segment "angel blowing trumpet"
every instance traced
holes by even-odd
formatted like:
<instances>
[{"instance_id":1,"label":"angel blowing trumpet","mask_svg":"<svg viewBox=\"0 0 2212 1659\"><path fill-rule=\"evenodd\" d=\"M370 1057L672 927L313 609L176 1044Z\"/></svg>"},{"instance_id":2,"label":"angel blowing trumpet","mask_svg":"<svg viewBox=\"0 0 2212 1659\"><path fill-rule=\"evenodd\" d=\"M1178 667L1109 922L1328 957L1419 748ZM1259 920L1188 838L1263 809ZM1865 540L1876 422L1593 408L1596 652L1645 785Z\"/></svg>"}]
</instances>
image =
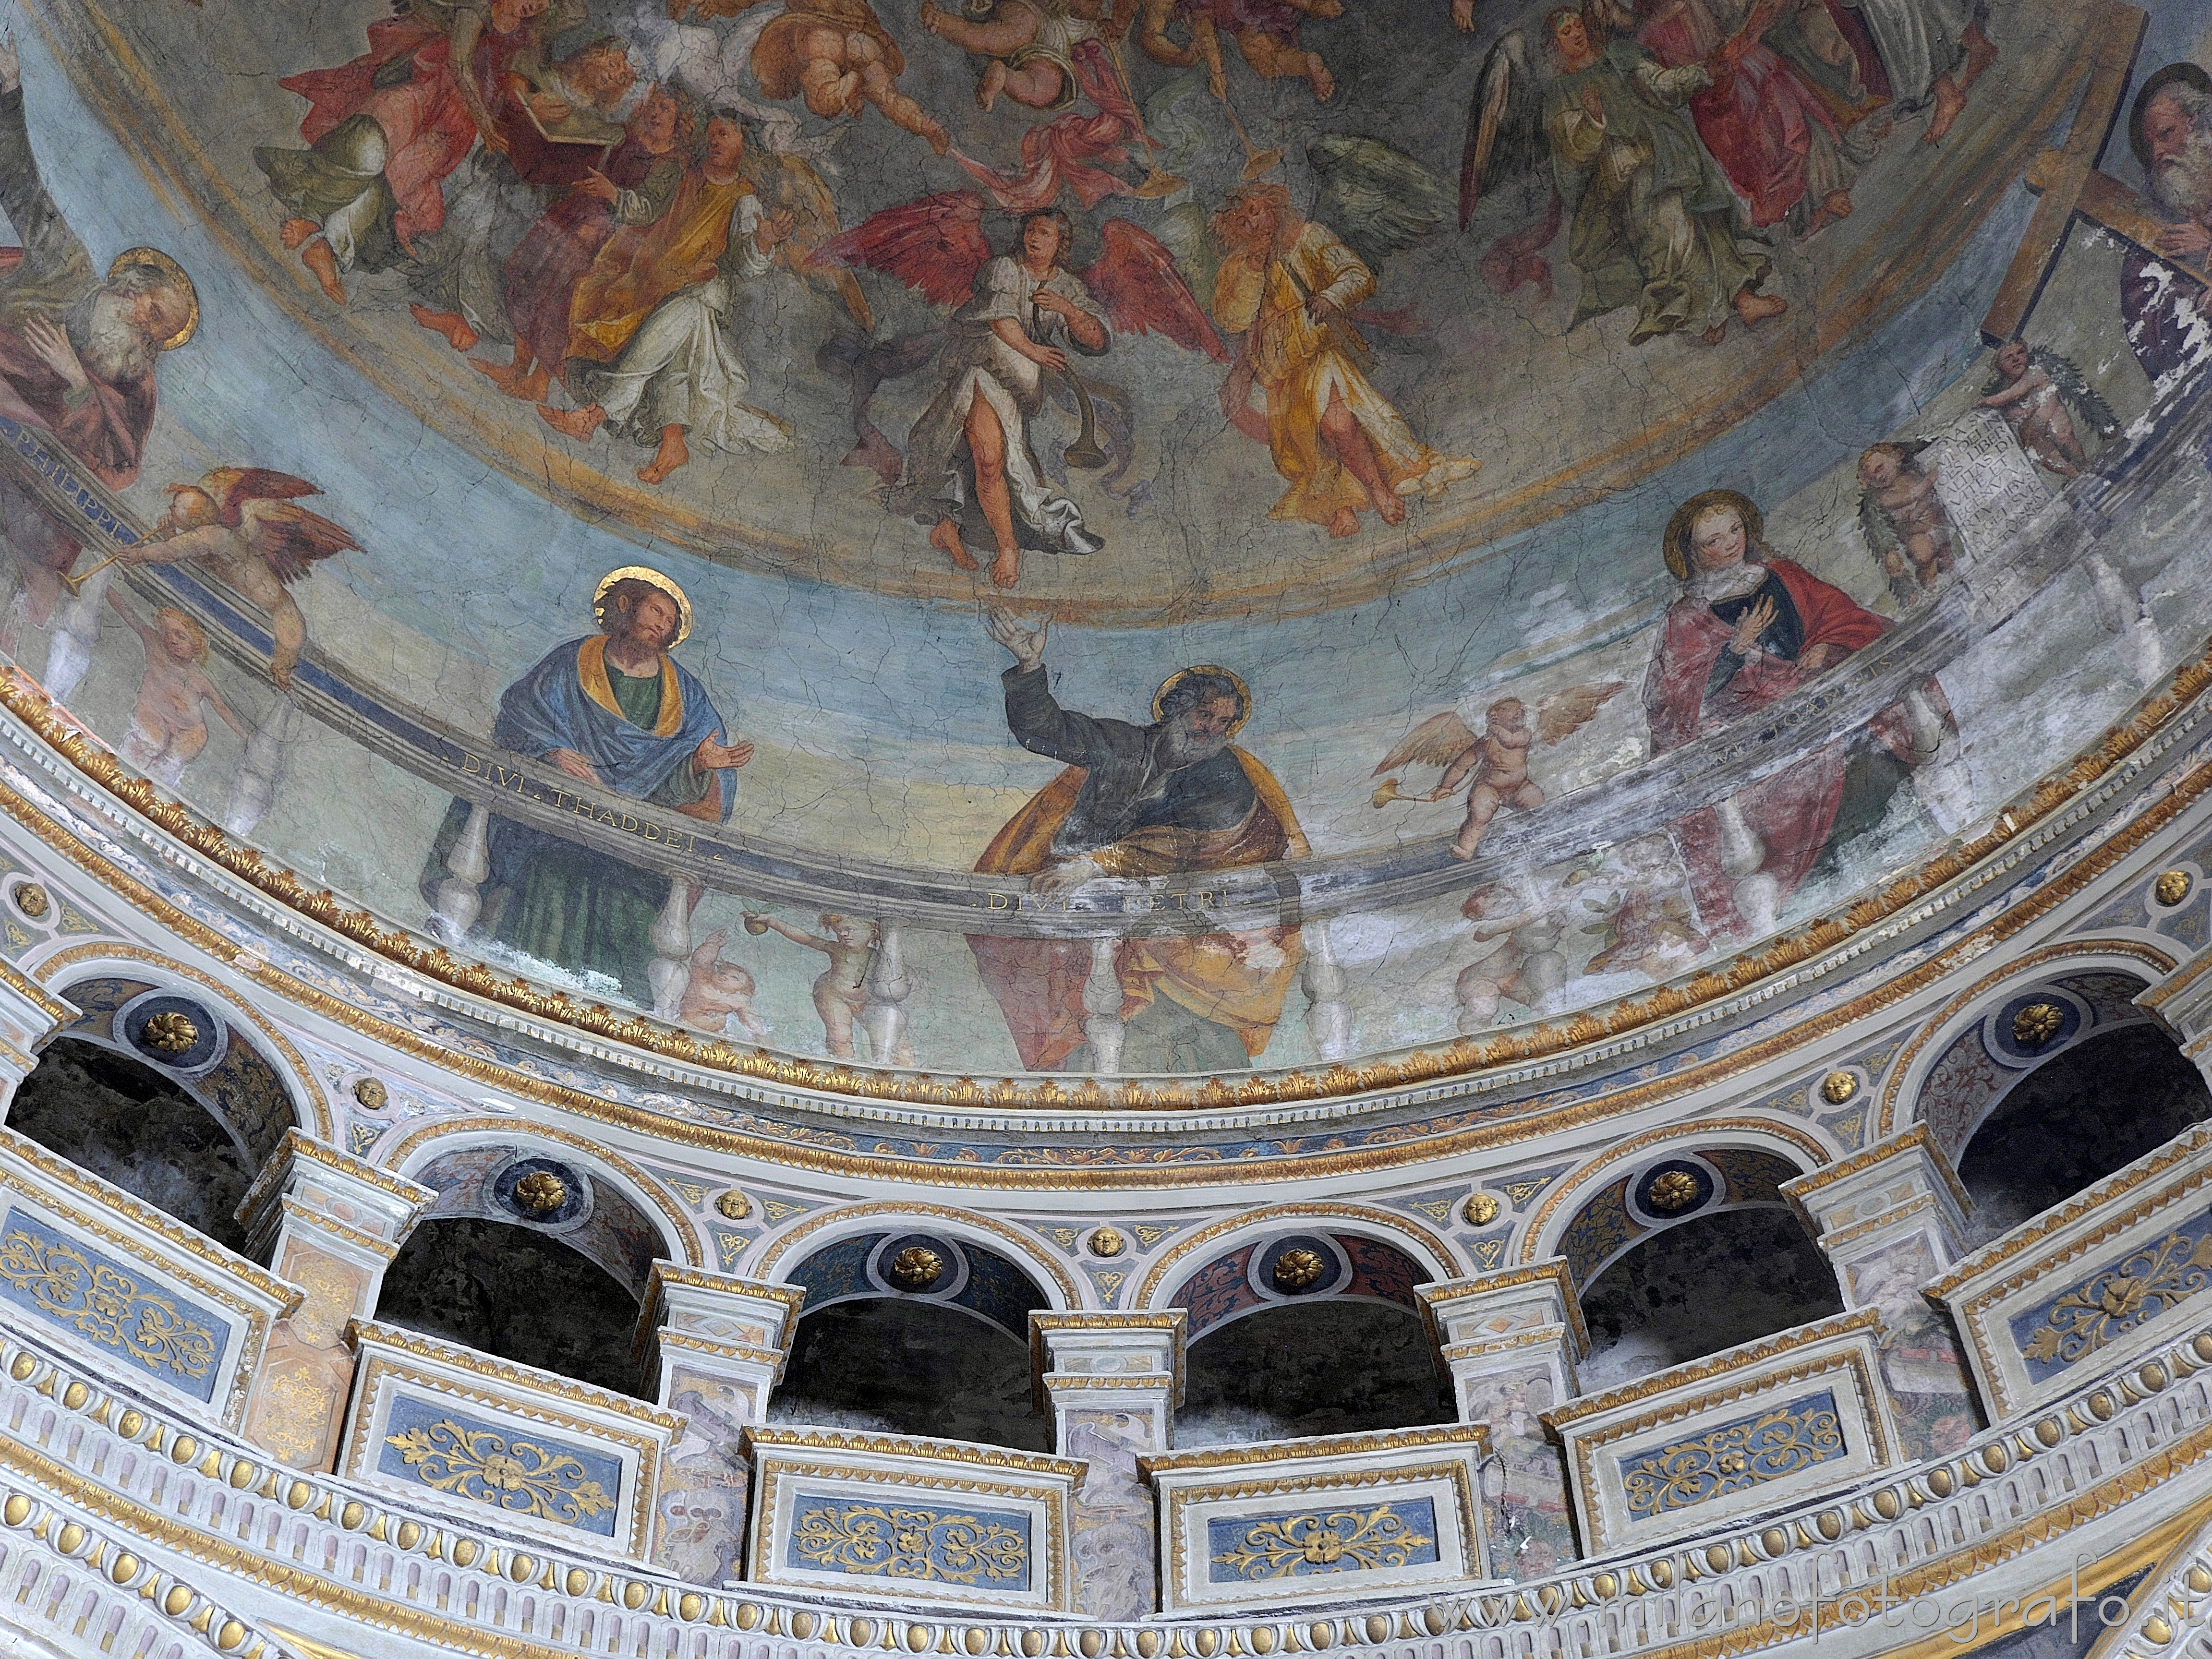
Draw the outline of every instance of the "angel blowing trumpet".
<instances>
[{"instance_id":1,"label":"angel blowing trumpet","mask_svg":"<svg viewBox=\"0 0 2212 1659\"><path fill-rule=\"evenodd\" d=\"M1568 688L1539 701L1534 730L1528 724L1526 706L1516 696L1498 700L1486 709L1485 730L1478 736L1451 709L1437 714L1415 728L1375 769L1377 776L1413 765L1441 766L1445 769L1436 787L1425 794L1406 794L1395 776L1387 778L1375 791L1371 804L1378 809L1392 800L1440 801L1469 785L1466 817L1449 850L1455 860L1471 860L1489 823L1506 806L1529 810L1545 804L1546 794L1528 775L1528 752L1533 744L1556 744L1583 727L1625 684L1618 681Z\"/></svg>"}]
</instances>

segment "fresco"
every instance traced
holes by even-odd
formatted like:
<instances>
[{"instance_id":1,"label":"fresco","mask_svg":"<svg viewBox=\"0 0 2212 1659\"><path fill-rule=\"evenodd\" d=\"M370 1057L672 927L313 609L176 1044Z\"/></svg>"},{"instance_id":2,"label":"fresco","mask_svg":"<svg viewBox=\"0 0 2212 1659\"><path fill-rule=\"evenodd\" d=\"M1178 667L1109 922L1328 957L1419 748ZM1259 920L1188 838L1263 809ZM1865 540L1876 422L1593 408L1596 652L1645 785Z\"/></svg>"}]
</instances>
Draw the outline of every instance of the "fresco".
<instances>
[{"instance_id":1,"label":"fresco","mask_svg":"<svg viewBox=\"0 0 2212 1659\"><path fill-rule=\"evenodd\" d=\"M2212 88L2203 8L1896 0L1604 0L1537 9L1487 0L971 0L957 11L853 0L432 0L278 9L28 0L0 71L0 513L10 555L0 648L145 776L316 881L501 968L749 1047L951 1072L1221 1073L1310 1065L1607 1006L1827 912L1988 822L2203 647L2204 291L2212 246Z\"/></svg>"}]
</instances>

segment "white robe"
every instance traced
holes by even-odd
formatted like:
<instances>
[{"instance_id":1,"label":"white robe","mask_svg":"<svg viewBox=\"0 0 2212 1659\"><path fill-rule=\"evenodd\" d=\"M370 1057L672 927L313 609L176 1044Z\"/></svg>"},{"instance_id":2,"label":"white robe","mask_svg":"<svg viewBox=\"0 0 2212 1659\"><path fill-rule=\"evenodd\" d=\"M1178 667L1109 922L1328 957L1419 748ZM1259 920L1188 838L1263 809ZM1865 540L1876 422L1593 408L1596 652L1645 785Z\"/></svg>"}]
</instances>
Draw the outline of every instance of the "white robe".
<instances>
[{"instance_id":1,"label":"white robe","mask_svg":"<svg viewBox=\"0 0 2212 1659\"><path fill-rule=\"evenodd\" d=\"M1964 34L1978 14L1978 0L1850 0L1871 33L1899 106L1915 109L1928 103L1935 82L1956 70L1965 57Z\"/></svg>"},{"instance_id":2,"label":"white robe","mask_svg":"<svg viewBox=\"0 0 2212 1659\"><path fill-rule=\"evenodd\" d=\"M1015 258L991 259L980 275L972 299L953 314L943 358L947 380L910 432L902 479L885 497L890 505L933 522L941 516L964 520L972 500L971 465L965 448L965 422L978 398L995 413L1006 439L1006 479L1018 538L1024 546L1057 553L1088 554L1101 550L1104 542L1086 531L1079 506L1043 477L1029 441L1028 420L1042 409L1046 388L1045 371L997 336L993 323L1012 319L1032 342L1075 351L1065 319L1036 307L1035 295L1048 289L1103 325L1103 314L1079 279L1059 267L1043 280L1030 275Z\"/></svg>"},{"instance_id":3,"label":"white robe","mask_svg":"<svg viewBox=\"0 0 2212 1659\"><path fill-rule=\"evenodd\" d=\"M674 293L656 307L597 384L597 398L612 430L627 430L641 444L658 444L663 428L672 424L685 428L688 439L726 452L779 452L793 447L789 424L744 402L750 380L726 325L732 301L728 267L732 262L745 276L764 273L772 261L757 247L755 233L762 214L755 194L743 196L732 222L724 275Z\"/></svg>"}]
</instances>

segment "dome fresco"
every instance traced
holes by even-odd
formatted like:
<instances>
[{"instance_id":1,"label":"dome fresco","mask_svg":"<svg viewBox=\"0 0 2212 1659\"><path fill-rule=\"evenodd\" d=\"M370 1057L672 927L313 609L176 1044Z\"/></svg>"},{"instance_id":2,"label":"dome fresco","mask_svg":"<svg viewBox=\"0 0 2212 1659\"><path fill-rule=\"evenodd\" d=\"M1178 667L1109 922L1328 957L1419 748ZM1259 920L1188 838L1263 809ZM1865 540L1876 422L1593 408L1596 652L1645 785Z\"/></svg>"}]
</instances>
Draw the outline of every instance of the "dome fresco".
<instances>
[{"instance_id":1,"label":"dome fresco","mask_svg":"<svg viewBox=\"0 0 2212 1659\"><path fill-rule=\"evenodd\" d=\"M1609 1008L1828 915L1984 831L2197 658L2211 624L2198 390L2212 181L2200 6L1961 6L1950 0L1592 0L1576 11L1478 0L997 0L996 6L569 0L283 7L49 0L19 15L0 118L0 196L19 246L0 278L0 493L15 579L0 647L124 763L307 881L506 973L750 1049L965 1074L1271 1072L1402 1050Z\"/></svg>"}]
</instances>

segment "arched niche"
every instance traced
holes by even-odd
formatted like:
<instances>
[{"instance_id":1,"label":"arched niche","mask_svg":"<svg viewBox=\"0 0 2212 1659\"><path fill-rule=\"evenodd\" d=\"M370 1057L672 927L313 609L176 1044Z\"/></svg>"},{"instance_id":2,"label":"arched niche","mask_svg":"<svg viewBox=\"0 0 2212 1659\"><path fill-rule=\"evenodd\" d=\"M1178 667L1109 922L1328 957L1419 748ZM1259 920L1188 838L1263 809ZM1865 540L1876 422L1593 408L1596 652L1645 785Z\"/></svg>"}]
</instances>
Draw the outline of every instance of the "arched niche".
<instances>
[{"instance_id":1,"label":"arched niche","mask_svg":"<svg viewBox=\"0 0 2212 1659\"><path fill-rule=\"evenodd\" d=\"M818 1246L793 1266L786 1281L808 1292L782 1384L770 1403L770 1420L928 1436L1041 1451L1051 1449L1052 1423L1033 1397L1028 1325L1029 1313L1052 1305L1037 1280L1008 1254L925 1218L887 1218Z\"/></svg>"},{"instance_id":2,"label":"arched niche","mask_svg":"<svg viewBox=\"0 0 2212 1659\"><path fill-rule=\"evenodd\" d=\"M80 1012L56 1034L7 1106L7 1125L55 1153L131 1193L228 1248L243 1251L246 1242L234 1213L255 1176L301 1115L286 1073L247 1032L249 1017L186 981L102 972L73 981L63 994Z\"/></svg>"},{"instance_id":3,"label":"arched niche","mask_svg":"<svg viewBox=\"0 0 2212 1659\"><path fill-rule=\"evenodd\" d=\"M436 1194L384 1277L376 1317L499 1357L633 1395L641 1385L638 1327L647 1274L655 1259L683 1260L683 1251L640 1195L600 1160L587 1158L564 1144L514 1137L438 1146L405 1173Z\"/></svg>"},{"instance_id":4,"label":"arched niche","mask_svg":"<svg viewBox=\"0 0 2212 1659\"><path fill-rule=\"evenodd\" d=\"M155 1068L107 1047L64 1036L48 1043L37 1066L18 1087L9 1107L8 1127L78 1167L138 1197L221 1245L243 1253L247 1241L235 1214L251 1184L254 1170L228 1127L199 1098Z\"/></svg>"},{"instance_id":5,"label":"arched niche","mask_svg":"<svg viewBox=\"0 0 2212 1659\"><path fill-rule=\"evenodd\" d=\"M1177 1414L1176 1443L1186 1446L1401 1427L1450 1420L1453 1415L1432 1341L1421 1319L1415 1287L1433 1275L1396 1243L1334 1225L1289 1218L1244 1237L1188 1273L1166 1304L1188 1310L1185 1401Z\"/></svg>"},{"instance_id":6,"label":"arched niche","mask_svg":"<svg viewBox=\"0 0 2212 1659\"><path fill-rule=\"evenodd\" d=\"M1583 1392L1592 1392L1844 1310L1840 1291L1831 1264L1780 1194L1779 1183L1804 1172L1796 1162L1767 1147L1662 1144L1620 1170L1586 1198L1560 1235L1559 1249L1577 1288L1591 1346L1577 1373Z\"/></svg>"},{"instance_id":7,"label":"arched niche","mask_svg":"<svg viewBox=\"0 0 2212 1659\"><path fill-rule=\"evenodd\" d=\"M2212 1090L2161 1024L2141 1018L2093 1029L2014 1079L1985 1110L1958 1159L1959 1179L1973 1203L1966 1218L1970 1242L1978 1244L2002 1235L2145 1154L2212 1114Z\"/></svg>"}]
</instances>

